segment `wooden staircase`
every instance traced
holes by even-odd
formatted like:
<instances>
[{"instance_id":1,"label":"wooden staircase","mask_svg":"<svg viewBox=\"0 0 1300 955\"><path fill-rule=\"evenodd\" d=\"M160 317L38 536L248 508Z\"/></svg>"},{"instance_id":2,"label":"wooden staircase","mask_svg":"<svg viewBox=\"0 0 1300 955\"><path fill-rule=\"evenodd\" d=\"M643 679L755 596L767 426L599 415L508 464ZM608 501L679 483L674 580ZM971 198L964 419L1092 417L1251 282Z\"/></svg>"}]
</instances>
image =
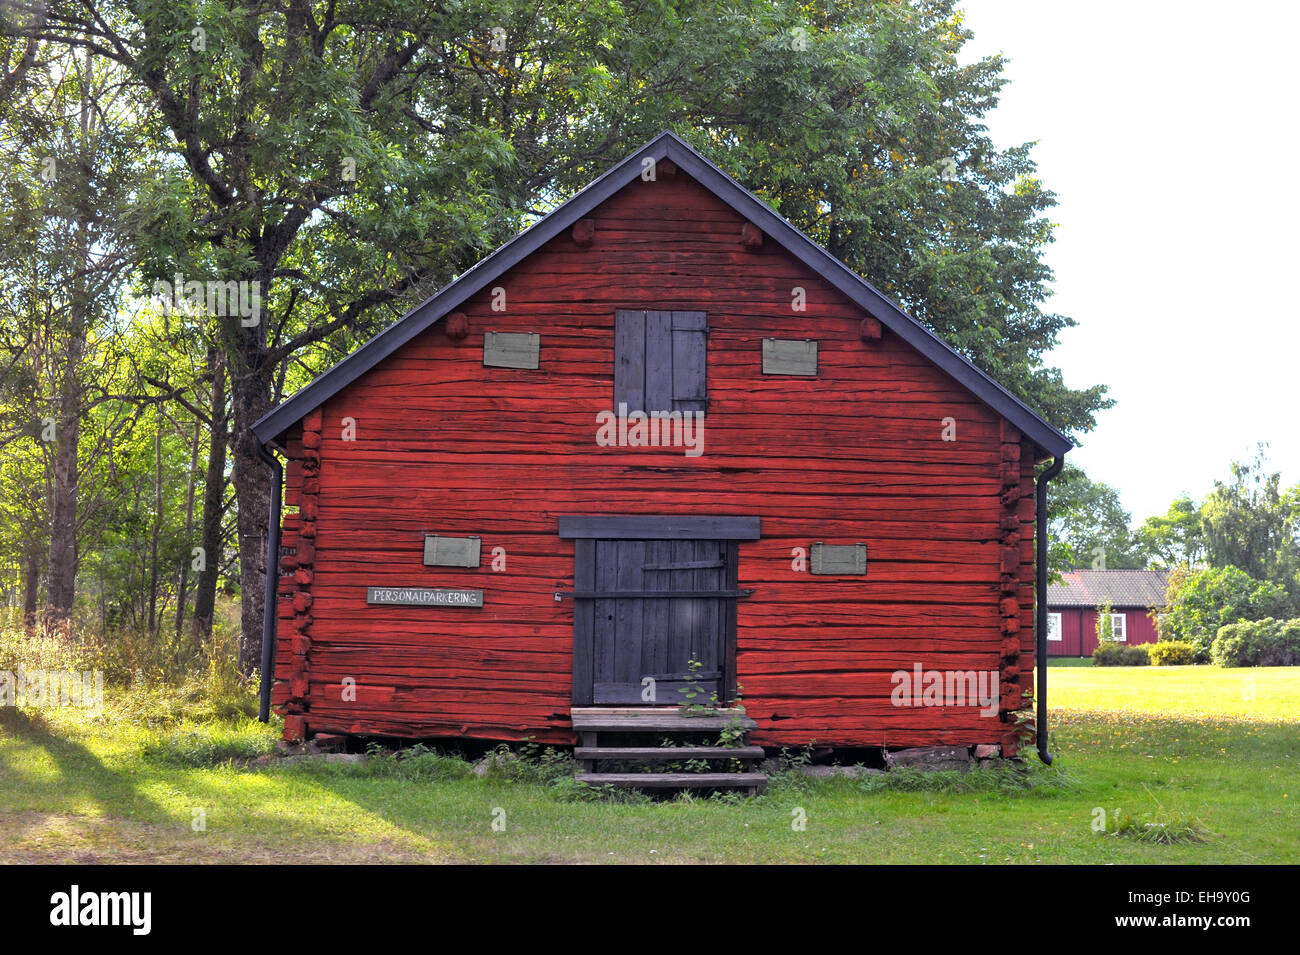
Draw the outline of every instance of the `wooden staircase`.
<instances>
[{"instance_id":1,"label":"wooden staircase","mask_svg":"<svg viewBox=\"0 0 1300 955\"><path fill-rule=\"evenodd\" d=\"M738 726L744 730L744 743L756 723L735 709L719 709L707 715L686 714L676 707L574 707L571 712L573 727L580 734L581 744L574 750L582 768L575 778L586 785L647 789L713 789L744 790L752 796L766 788L767 777L754 766L765 757L761 746L724 746L701 741L700 737L716 737L725 729ZM663 771L652 768L657 764L675 764L690 761L707 761L710 771ZM602 764L616 764L620 771L598 771ZM651 771L634 771L631 767L639 764L652 767ZM725 770L736 763L744 768L739 772ZM666 738L672 740L672 745L653 745Z\"/></svg>"}]
</instances>

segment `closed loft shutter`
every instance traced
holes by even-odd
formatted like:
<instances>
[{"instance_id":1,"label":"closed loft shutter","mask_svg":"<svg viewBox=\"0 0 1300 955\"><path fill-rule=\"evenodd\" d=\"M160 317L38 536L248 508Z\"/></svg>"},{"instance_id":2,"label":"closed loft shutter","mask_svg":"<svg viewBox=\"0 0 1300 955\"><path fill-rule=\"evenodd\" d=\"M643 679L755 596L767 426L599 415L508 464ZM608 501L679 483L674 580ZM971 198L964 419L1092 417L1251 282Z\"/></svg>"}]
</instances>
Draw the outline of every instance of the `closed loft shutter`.
<instances>
[{"instance_id":1,"label":"closed loft shutter","mask_svg":"<svg viewBox=\"0 0 1300 955\"><path fill-rule=\"evenodd\" d=\"M618 310L616 314L615 336L614 409L625 403L628 412L706 411L708 403L707 388L707 320L704 312Z\"/></svg>"}]
</instances>

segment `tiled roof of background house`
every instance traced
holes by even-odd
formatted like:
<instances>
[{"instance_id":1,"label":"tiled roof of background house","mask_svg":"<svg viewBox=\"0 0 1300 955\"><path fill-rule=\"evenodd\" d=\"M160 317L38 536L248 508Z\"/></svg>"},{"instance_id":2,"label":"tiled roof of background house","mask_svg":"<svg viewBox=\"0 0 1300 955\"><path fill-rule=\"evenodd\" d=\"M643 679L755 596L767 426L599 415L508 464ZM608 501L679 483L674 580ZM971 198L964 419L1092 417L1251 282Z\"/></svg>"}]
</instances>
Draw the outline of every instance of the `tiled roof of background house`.
<instances>
[{"instance_id":1,"label":"tiled roof of background house","mask_svg":"<svg viewBox=\"0 0 1300 955\"><path fill-rule=\"evenodd\" d=\"M1048 607L1085 607L1094 608L1109 603L1114 607L1136 607L1147 608L1164 606L1168 575L1167 570L1096 570L1082 569L1063 573L1061 584L1050 583L1048 587Z\"/></svg>"}]
</instances>

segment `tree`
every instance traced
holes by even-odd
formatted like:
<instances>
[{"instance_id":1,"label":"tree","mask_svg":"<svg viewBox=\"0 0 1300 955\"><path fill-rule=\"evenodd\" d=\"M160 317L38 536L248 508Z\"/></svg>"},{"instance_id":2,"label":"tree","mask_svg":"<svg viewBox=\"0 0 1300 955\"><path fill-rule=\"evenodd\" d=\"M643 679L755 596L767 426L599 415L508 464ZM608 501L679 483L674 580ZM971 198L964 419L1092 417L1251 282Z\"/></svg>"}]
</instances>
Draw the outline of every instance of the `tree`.
<instances>
[{"instance_id":1,"label":"tree","mask_svg":"<svg viewBox=\"0 0 1300 955\"><path fill-rule=\"evenodd\" d=\"M1171 568L1179 565L1195 568L1202 564L1206 555L1205 531L1200 506L1186 494L1173 501L1165 515L1149 517L1137 530L1136 537L1139 544L1151 557L1151 563L1157 566Z\"/></svg>"},{"instance_id":2,"label":"tree","mask_svg":"<svg viewBox=\"0 0 1300 955\"><path fill-rule=\"evenodd\" d=\"M1113 609L1112 603L1108 601L1095 608L1097 617L1096 622L1096 636L1099 643L1115 643L1114 628L1112 617Z\"/></svg>"},{"instance_id":3,"label":"tree","mask_svg":"<svg viewBox=\"0 0 1300 955\"><path fill-rule=\"evenodd\" d=\"M124 277L131 264L126 208L133 181L138 142L120 104L121 81L94 53L41 44L29 59L23 82L14 85L0 109L15 135L0 144L0 162L10 171L3 182L0 224L7 238L0 256L0 279L14 290L0 307L8 319L35 334L15 346L32 367L28 407L15 406L10 432L37 417L40 437L49 458L48 612L53 623L66 619L73 605L80 552L77 539L87 517L82 476L94 466L82 456L103 454L102 434L83 443L83 424L97 400L89 381L94 365L105 360L97 347L109 333Z\"/></svg>"},{"instance_id":4,"label":"tree","mask_svg":"<svg viewBox=\"0 0 1300 955\"><path fill-rule=\"evenodd\" d=\"M1260 444L1251 462L1232 461L1230 482L1216 481L1214 489L1202 504L1202 520L1209 562L1214 566L1236 566L1256 579L1272 581L1286 586L1295 598L1300 596L1296 575L1300 568L1300 511L1295 504L1300 498L1300 486L1286 493L1280 486L1280 473L1267 471L1267 445Z\"/></svg>"},{"instance_id":5,"label":"tree","mask_svg":"<svg viewBox=\"0 0 1300 955\"><path fill-rule=\"evenodd\" d=\"M1082 469L1069 463L1049 485L1049 532L1057 550L1056 557L1073 567L1090 567L1094 569L1141 569L1147 565L1147 555L1130 530L1130 514L1122 506L1117 492L1105 483L1092 481Z\"/></svg>"},{"instance_id":6,"label":"tree","mask_svg":"<svg viewBox=\"0 0 1300 955\"><path fill-rule=\"evenodd\" d=\"M1000 58L962 67L956 55L967 36L950 0L911 4L854 0L824 10L785 1L659 2L477 0L455 5L403 0L237 6L168 0L54 0L18 9L2 26L8 36L91 50L121 67L151 132L157 175L138 195L143 282L232 282L257 308L217 317L213 330L229 397L242 604L241 666L250 673L259 662L269 488L250 425L299 384L652 135L671 126L777 204L785 214L895 296L966 355L1023 394L1063 429L1086 430L1106 401L1101 387L1072 392L1041 359L1070 320L1043 311L1050 275L1040 256L1053 231L1044 214L1054 200L1036 181L1027 146L999 153L978 124L1002 85Z\"/></svg>"},{"instance_id":7,"label":"tree","mask_svg":"<svg viewBox=\"0 0 1300 955\"><path fill-rule=\"evenodd\" d=\"M1041 256L1055 229L1045 214L1056 201L1038 180L1028 144L999 151L979 120L995 107L1006 80L1000 55L963 65L958 54L971 35L951 1L914 3L847 2L824 5L780 5L782 35L701 80L720 107L697 101L692 126L703 131L696 142L752 185L782 213L939 334L950 345L1037 408L1060 429L1075 433L1092 428L1095 412L1112 404L1101 386L1075 391L1065 386L1059 370L1044 365L1043 356L1073 319L1045 310L1052 274Z\"/></svg>"}]
</instances>

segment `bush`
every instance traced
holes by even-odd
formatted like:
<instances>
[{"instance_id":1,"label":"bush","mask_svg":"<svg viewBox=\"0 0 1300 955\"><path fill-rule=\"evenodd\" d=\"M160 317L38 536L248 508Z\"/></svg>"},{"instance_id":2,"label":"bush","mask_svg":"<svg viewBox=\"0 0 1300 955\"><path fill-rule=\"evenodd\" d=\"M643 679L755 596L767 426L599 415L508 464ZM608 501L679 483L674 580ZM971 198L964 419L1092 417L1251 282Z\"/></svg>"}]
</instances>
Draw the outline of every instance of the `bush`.
<instances>
[{"instance_id":1,"label":"bush","mask_svg":"<svg viewBox=\"0 0 1300 955\"><path fill-rule=\"evenodd\" d=\"M1221 627L1212 645L1212 657L1215 663L1223 667L1286 666L1300 665L1300 619L1280 621L1270 617L1255 621L1242 621Z\"/></svg>"},{"instance_id":2,"label":"bush","mask_svg":"<svg viewBox=\"0 0 1300 955\"><path fill-rule=\"evenodd\" d=\"M1286 614L1290 600L1284 588L1271 582L1257 580L1239 568L1227 566L1191 572L1181 568L1170 577L1168 606L1159 623L1160 639L1192 643L1197 652L1197 662L1208 662L1211 656L1211 646L1222 626L1244 620L1257 620Z\"/></svg>"},{"instance_id":3,"label":"bush","mask_svg":"<svg viewBox=\"0 0 1300 955\"><path fill-rule=\"evenodd\" d=\"M1161 641L1146 646L1151 666L1159 666L1189 665L1196 662L1196 647L1186 641Z\"/></svg>"},{"instance_id":4,"label":"bush","mask_svg":"<svg viewBox=\"0 0 1300 955\"><path fill-rule=\"evenodd\" d=\"M1144 666L1150 663L1146 645L1136 645L1132 646L1114 641L1101 641L1093 654L1093 665L1098 666Z\"/></svg>"}]
</instances>

